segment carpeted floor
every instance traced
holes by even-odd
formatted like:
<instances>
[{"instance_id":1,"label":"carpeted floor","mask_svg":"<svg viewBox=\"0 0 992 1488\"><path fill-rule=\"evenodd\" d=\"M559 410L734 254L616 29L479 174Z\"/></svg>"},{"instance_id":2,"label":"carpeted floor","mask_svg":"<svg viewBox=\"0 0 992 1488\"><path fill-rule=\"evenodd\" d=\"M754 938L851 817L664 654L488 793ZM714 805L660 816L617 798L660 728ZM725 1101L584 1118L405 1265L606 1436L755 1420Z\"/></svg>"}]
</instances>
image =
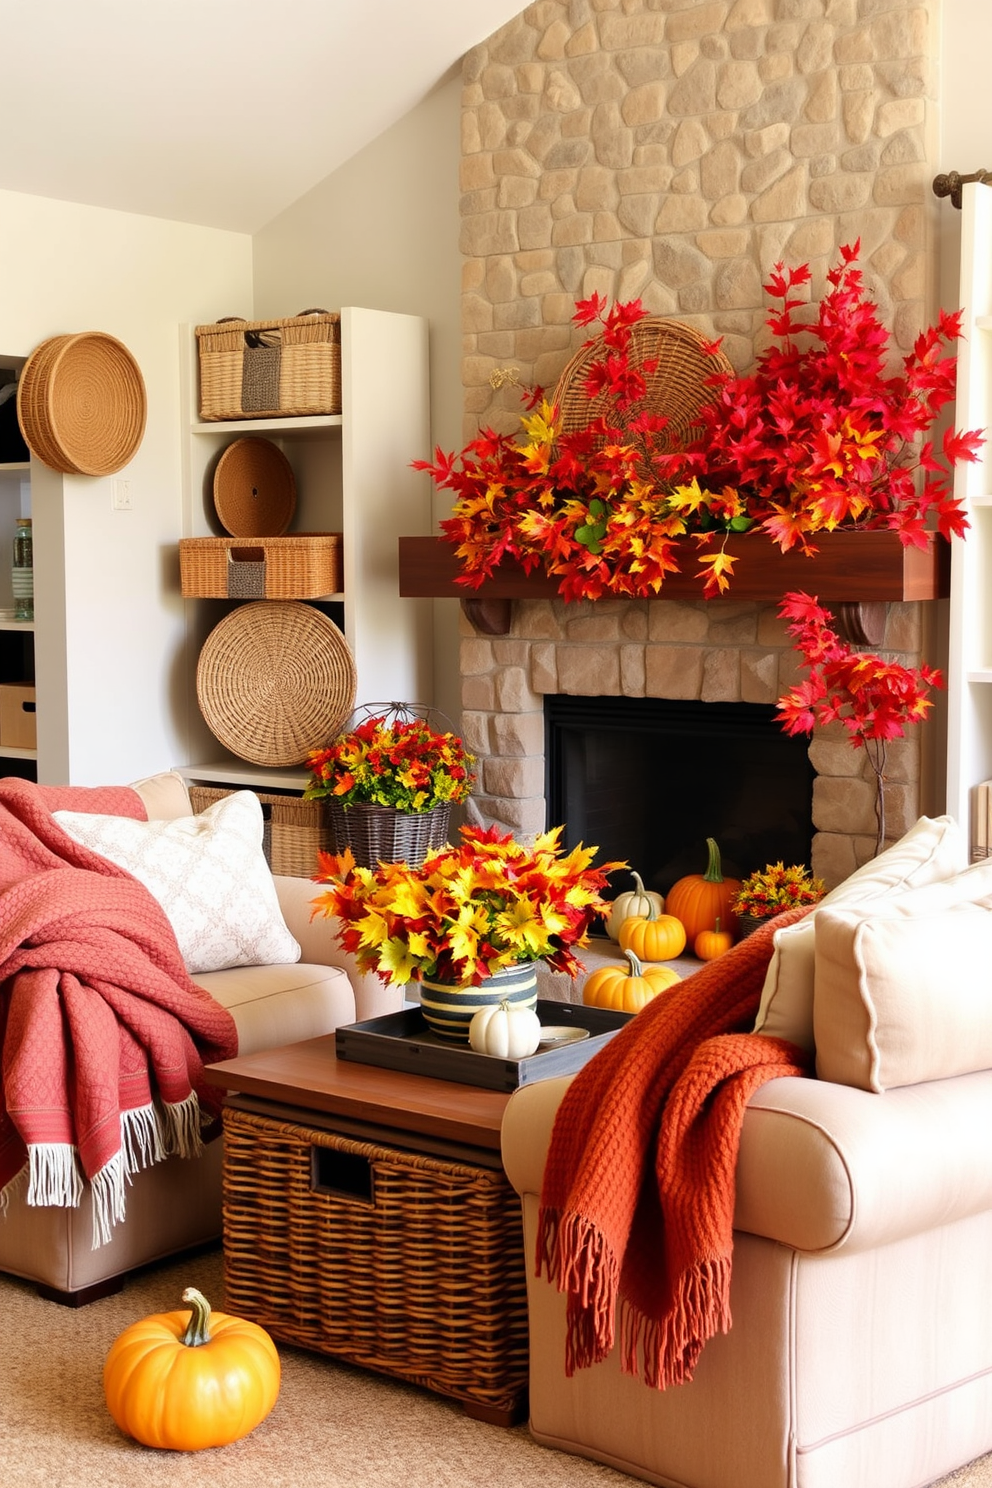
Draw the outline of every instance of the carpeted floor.
<instances>
[{"instance_id":1,"label":"carpeted floor","mask_svg":"<svg viewBox=\"0 0 992 1488\"><path fill-rule=\"evenodd\" d=\"M104 1356L116 1336L132 1322L151 1313L180 1308L182 1287L196 1284L218 1308L223 1309L222 1257L215 1252L164 1266L130 1282L123 1293L75 1311L41 1301L30 1286L0 1277L0 1316L3 1320L3 1345L0 1349L0 1483L10 1488L205 1488L434 1488L630 1488L634 1480L603 1466L541 1448L531 1441L525 1425L508 1430L470 1420L457 1405L423 1391L281 1345L283 1374L280 1398L270 1417L245 1439L226 1448L191 1455L149 1450L120 1435L105 1408L101 1381ZM942 1480L941 1488L992 1488L992 1455Z\"/></svg>"}]
</instances>

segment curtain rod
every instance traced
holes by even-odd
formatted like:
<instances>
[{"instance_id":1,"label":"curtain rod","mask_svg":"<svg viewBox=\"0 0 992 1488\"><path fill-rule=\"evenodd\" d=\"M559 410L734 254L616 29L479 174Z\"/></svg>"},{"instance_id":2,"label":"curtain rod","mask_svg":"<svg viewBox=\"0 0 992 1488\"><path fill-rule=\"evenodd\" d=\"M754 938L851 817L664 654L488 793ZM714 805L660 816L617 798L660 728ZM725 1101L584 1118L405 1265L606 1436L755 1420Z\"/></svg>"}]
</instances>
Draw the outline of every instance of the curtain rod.
<instances>
[{"instance_id":1,"label":"curtain rod","mask_svg":"<svg viewBox=\"0 0 992 1488\"><path fill-rule=\"evenodd\" d=\"M933 179L932 188L936 196L940 198L949 196L953 207L960 209L962 204L961 190L964 184L971 182L977 182L984 185L992 185L992 173L983 169L970 174L962 175L955 171L939 174Z\"/></svg>"}]
</instances>

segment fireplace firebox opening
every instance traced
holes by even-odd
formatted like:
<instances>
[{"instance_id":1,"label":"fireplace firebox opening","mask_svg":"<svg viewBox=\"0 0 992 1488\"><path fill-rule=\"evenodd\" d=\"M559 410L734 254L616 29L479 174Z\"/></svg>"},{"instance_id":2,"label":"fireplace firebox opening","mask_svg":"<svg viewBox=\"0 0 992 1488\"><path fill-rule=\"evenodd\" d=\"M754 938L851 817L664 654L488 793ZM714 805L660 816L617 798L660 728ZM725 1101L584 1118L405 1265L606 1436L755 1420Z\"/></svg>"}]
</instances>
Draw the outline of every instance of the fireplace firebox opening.
<instances>
[{"instance_id":1,"label":"fireplace firebox opening","mask_svg":"<svg viewBox=\"0 0 992 1488\"><path fill-rule=\"evenodd\" d=\"M557 694L545 696L546 799L549 824L563 823L565 845L598 845L597 862L622 860L639 873L646 887L665 894L682 875L706 871L708 836L718 841L725 875L740 878L770 862L810 864L813 833L812 797L815 772L808 757L808 739L786 735L775 721L774 705L618 697L585 697ZM610 893L614 895L634 886L629 871L612 874Z\"/></svg>"}]
</instances>

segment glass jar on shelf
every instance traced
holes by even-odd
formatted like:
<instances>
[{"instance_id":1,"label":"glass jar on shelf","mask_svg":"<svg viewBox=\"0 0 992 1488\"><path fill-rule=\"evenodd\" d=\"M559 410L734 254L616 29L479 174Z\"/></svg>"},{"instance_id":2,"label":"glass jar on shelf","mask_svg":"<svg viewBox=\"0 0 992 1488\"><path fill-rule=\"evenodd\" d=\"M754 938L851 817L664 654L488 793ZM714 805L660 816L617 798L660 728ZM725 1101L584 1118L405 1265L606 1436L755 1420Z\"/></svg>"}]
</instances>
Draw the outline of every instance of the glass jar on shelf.
<instances>
[{"instance_id":1,"label":"glass jar on shelf","mask_svg":"<svg viewBox=\"0 0 992 1488\"><path fill-rule=\"evenodd\" d=\"M16 523L13 545L12 583L14 610L14 620L19 621L34 621L33 569L33 546L31 517L18 517Z\"/></svg>"}]
</instances>

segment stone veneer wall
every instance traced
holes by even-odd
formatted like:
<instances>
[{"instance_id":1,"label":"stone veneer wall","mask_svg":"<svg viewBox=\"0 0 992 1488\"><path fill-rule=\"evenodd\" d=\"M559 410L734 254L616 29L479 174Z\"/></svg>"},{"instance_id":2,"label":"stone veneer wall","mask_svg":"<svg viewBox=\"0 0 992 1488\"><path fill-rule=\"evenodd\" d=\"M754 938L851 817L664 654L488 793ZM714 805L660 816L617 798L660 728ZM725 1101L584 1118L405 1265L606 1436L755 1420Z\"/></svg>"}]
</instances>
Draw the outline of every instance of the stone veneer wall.
<instances>
[{"instance_id":1,"label":"stone veneer wall","mask_svg":"<svg viewBox=\"0 0 992 1488\"><path fill-rule=\"evenodd\" d=\"M514 366L519 382L551 388L584 334L570 324L575 299L597 291L611 299L640 298L650 313L677 317L718 336L738 370L749 368L763 342L768 304L761 286L774 262L810 263L816 299L841 245L861 239L861 266L898 351L905 351L933 311L928 150L938 15L912 0L539 0L465 58L462 125L463 373L467 438L481 425L517 428L519 395L493 372ZM463 620L463 724L480 759L480 808L521 831L538 829L543 788L542 694L553 690L602 693L774 701L795 663L774 611L734 603L732 598L711 603L519 604L509 638L484 639ZM863 758L842 741L815 736L815 868L834 881L871 851L870 788L862 773ZM890 836L920 812L919 743L891 751ZM919 606L894 606L885 643L907 663L918 661L922 646Z\"/></svg>"}]
</instances>

